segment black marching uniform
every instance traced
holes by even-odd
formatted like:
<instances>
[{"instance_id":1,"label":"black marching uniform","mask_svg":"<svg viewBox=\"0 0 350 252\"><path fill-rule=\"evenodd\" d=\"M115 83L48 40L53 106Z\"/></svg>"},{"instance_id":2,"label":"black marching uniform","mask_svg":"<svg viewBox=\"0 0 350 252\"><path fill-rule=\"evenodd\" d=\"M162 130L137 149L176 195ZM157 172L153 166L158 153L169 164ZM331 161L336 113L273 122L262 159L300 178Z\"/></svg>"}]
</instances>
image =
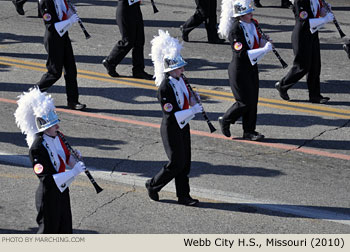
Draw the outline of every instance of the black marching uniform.
<instances>
[{"instance_id":1,"label":"black marching uniform","mask_svg":"<svg viewBox=\"0 0 350 252\"><path fill-rule=\"evenodd\" d=\"M233 54L231 61L228 68L229 80L232 91L236 101L225 113L222 118L224 124L234 124L242 116L243 129L245 133L253 133L256 127L258 95L259 91L259 85L258 68L257 64L252 65L249 59L247 52L249 50L259 48L259 41L251 41L252 48L248 45L242 28L238 19L236 19L233 24L229 35L229 39ZM260 40L261 35L257 32Z\"/></svg>"},{"instance_id":2,"label":"black marching uniform","mask_svg":"<svg viewBox=\"0 0 350 252\"><path fill-rule=\"evenodd\" d=\"M129 52L132 48L132 64L133 66L132 71L135 78L138 75L143 75L145 66L144 63L144 48L145 40L144 29L144 25L142 13L140 7L140 1L130 5L128 0L119 0L118 5L116 11L116 19L122 38L122 39L117 42L105 60L107 61L109 66L115 68L125 57Z\"/></svg>"},{"instance_id":3,"label":"black marching uniform","mask_svg":"<svg viewBox=\"0 0 350 252\"><path fill-rule=\"evenodd\" d=\"M288 101L289 98L286 94L287 90L290 88L302 78L306 75L307 84L309 93L309 98L311 102L319 102L322 98L330 99L326 97L322 97L320 93L320 79L321 67L320 44L317 30L313 35L310 30L309 19L319 17L319 10L315 16L311 8L310 0L295 0L294 3L293 10L295 17L295 25L292 34L292 43L293 51L295 56L292 67L285 77L280 80L278 88L278 82L275 87L279 89L282 99L283 93ZM320 8L323 6L320 2Z\"/></svg>"},{"instance_id":4,"label":"black marching uniform","mask_svg":"<svg viewBox=\"0 0 350 252\"><path fill-rule=\"evenodd\" d=\"M61 37L56 30L54 24L61 21L56 11L54 0L39 0L40 9L46 28L44 38L44 42L45 48L48 54L48 57L46 65L48 71L43 75L41 79L37 84L41 91L45 91L61 78L63 67L64 69L64 75L66 86L66 92L68 104L79 104L78 99L79 97L77 81L77 70L71 42L68 33L68 31Z\"/></svg>"},{"instance_id":5,"label":"black marching uniform","mask_svg":"<svg viewBox=\"0 0 350 252\"><path fill-rule=\"evenodd\" d=\"M15 6L17 13L21 15L24 15L23 5L28 1L26 0L12 0L12 2Z\"/></svg>"},{"instance_id":6,"label":"black marching uniform","mask_svg":"<svg viewBox=\"0 0 350 252\"><path fill-rule=\"evenodd\" d=\"M292 6L292 2L291 4L290 0L281 0L281 7L286 8L288 8Z\"/></svg>"},{"instance_id":7,"label":"black marching uniform","mask_svg":"<svg viewBox=\"0 0 350 252\"><path fill-rule=\"evenodd\" d=\"M193 16L190 17L180 28L182 31L182 36L183 40L187 42L189 41L188 36L189 33L204 22L207 33L208 41L210 43L222 43L226 40L218 38L217 31L217 17L216 13L217 7L217 0L195 0L196 6L196 10Z\"/></svg>"},{"instance_id":8,"label":"black marching uniform","mask_svg":"<svg viewBox=\"0 0 350 252\"><path fill-rule=\"evenodd\" d=\"M163 116L160 131L165 151L170 161L150 180L149 186L153 191L158 192L175 177L176 195L180 198L185 198L189 197L190 190L188 174L190 173L191 159L191 151L190 128L189 123L181 129L179 126L174 113L182 110L179 105L173 89L170 83L168 75L162 82L159 87L157 96L162 108Z\"/></svg>"},{"instance_id":9,"label":"black marching uniform","mask_svg":"<svg viewBox=\"0 0 350 252\"><path fill-rule=\"evenodd\" d=\"M70 155L62 142L62 148L64 152L64 157L60 157L60 167L56 169L54 166L53 161L50 159L49 150L44 147L44 138L43 133L38 133L29 151L30 160L31 160L35 174L37 175L40 181L39 186L36 192L36 207L38 212L36 220L39 226L39 229L37 233L52 234L72 234L72 218L69 191L69 187L62 192L58 189L53 177L53 175L64 171L65 165L63 159L68 160ZM53 152L57 150L54 149L49 149Z\"/></svg>"}]
</instances>

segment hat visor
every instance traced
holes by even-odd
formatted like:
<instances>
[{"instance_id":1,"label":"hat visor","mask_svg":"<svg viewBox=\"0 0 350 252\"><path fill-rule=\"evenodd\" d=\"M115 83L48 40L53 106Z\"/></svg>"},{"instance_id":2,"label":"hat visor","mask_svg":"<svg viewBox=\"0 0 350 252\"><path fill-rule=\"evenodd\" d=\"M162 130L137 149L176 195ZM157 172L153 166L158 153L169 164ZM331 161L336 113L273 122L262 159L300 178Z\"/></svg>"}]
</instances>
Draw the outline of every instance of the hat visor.
<instances>
[{"instance_id":1,"label":"hat visor","mask_svg":"<svg viewBox=\"0 0 350 252\"><path fill-rule=\"evenodd\" d=\"M42 132L59 123L60 121L61 120L57 119L53 121L52 121L47 124L42 126L38 131L38 132Z\"/></svg>"},{"instance_id":2,"label":"hat visor","mask_svg":"<svg viewBox=\"0 0 350 252\"><path fill-rule=\"evenodd\" d=\"M234 14L233 17L236 17L243 16L252 12L256 9L253 8L250 8L240 13Z\"/></svg>"},{"instance_id":3,"label":"hat visor","mask_svg":"<svg viewBox=\"0 0 350 252\"><path fill-rule=\"evenodd\" d=\"M187 65L187 62L183 61L179 62L178 64L172 65L165 69L164 68L164 73L165 73L175 70L184 66Z\"/></svg>"}]
</instances>

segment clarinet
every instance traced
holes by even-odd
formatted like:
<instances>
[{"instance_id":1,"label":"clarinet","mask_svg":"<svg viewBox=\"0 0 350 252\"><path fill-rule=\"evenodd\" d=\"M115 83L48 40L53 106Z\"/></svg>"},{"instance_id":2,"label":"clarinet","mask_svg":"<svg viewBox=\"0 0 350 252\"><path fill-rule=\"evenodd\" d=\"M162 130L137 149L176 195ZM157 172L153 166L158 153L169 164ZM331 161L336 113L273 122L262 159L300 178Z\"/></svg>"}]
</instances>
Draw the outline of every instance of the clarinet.
<instances>
[{"instance_id":1,"label":"clarinet","mask_svg":"<svg viewBox=\"0 0 350 252\"><path fill-rule=\"evenodd\" d=\"M341 38L345 37L346 35L344 33L341 29L338 22L337 21L335 17L334 16L333 22L335 25L339 33ZM325 0L321 0L324 8L325 8L327 12L332 12L327 3Z\"/></svg>"},{"instance_id":2,"label":"clarinet","mask_svg":"<svg viewBox=\"0 0 350 252\"><path fill-rule=\"evenodd\" d=\"M151 2L153 9L154 13L155 13L159 12L157 8L156 7L155 2L154 4L154 0L151 0Z\"/></svg>"},{"instance_id":3,"label":"clarinet","mask_svg":"<svg viewBox=\"0 0 350 252\"><path fill-rule=\"evenodd\" d=\"M84 33L86 39L89 39L91 37L85 28L79 16L78 22L81 28ZM66 2L68 3L70 10L71 8L75 15L76 14L77 14L75 6L69 1Z\"/></svg>"},{"instance_id":4,"label":"clarinet","mask_svg":"<svg viewBox=\"0 0 350 252\"><path fill-rule=\"evenodd\" d=\"M280 55L273 46L272 48L273 52L276 56L280 62L282 66L282 68L284 68L288 67L288 64L282 59ZM256 27L259 33L262 35L263 39L265 39L267 41L269 40L265 33L262 30L256 21L252 19L252 21Z\"/></svg>"},{"instance_id":5,"label":"clarinet","mask_svg":"<svg viewBox=\"0 0 350 252\"><path fill-rule=\"evenodd\" d=\"M189 83L188 79L182 73L182 77L184 81L184 82L191 93L194 97L197 103L201 105L203 107L200 100L195 93L192 88L190 84ZM216 130L217 129L213 126L206 113L203 108L202 114L208 125L211 133L215 132Z\"/></svg>"},{"instance_id":6,"label":"clarinet","mask_svg":"<svg viewBox=\"0 0 350 252\"><path fill-rule=\"evenodd\" d=\"M82 160L76 152L71 146L65 138L61 132L57 131L58 136L61 138L63 142L66 146L70 152L73 157L74 157L76 161L82 161ZM90 173L86 168L85 173L93 185L96 191L96 193L100 193L103 189L99 186Z\"/></svg>"}]
</instances>

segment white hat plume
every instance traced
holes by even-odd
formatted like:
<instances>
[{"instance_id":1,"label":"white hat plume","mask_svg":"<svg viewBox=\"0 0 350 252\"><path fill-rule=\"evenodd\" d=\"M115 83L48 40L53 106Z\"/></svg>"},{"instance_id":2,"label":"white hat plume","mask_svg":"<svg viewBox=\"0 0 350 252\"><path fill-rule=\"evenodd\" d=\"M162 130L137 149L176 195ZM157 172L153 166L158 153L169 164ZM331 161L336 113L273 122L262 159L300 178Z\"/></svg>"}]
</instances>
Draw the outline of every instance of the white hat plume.
<instances>
[{"instance_id":1,"label":"white hat plume","mask_svg":"<svg viewBox=\"0 0 350 252\"><path fill-rule=\"evenodd\" d=\"M29 147L31 146L34 140L34 136L38 131L36 124L36 117L41 117L44 115L48 114L51 110L55 110L53 99L46 92L42 93L37 86L30 89L29 88L29 92L25 92L19 96L19 98L17 102L18 106L14 114L16 121L17 126L19 127L22 133L26 135L26 140Z\"/></svg>"},{"instance_id":2,"label":"white hat plume","mask_svg":"<svg viewBox=\"0 0 350 252\"><path fill-rule=\"evenodd\" d=\"M234 9L233 4L234 4L234 0L222 0L221 8L220 21L218 29L218 34L222 37L227 39L233 23L234 22L233 17L234 13Z\"/></svg>"},{"instance_id":3,"label":"white hat plume","mask_svg":"<svg viewBox=\"0 0 350 252\"><path fill-rule=\"evenodd\" d=\"M179 55L183 46L178 39L171 37L168 31L158 30L159 35L154 37L151 42L152 47L151 48L151 53L150 55L152 59L154 66L154 72L155 82L156 86L159 86L163 80L165 76L164 69L165 69L164 64L164 59L167 58L172 59Z\"/></svg>"}]
</instances>

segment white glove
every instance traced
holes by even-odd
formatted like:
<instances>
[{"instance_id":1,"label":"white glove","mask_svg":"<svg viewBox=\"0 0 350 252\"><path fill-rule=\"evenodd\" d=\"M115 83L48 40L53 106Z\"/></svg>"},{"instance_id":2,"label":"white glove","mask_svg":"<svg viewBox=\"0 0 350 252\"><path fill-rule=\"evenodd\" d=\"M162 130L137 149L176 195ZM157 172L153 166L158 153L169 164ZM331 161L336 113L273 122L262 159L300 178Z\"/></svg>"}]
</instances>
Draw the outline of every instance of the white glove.
<instances>
[{"instance_id":1,"label":"white glove","mask_svg":"<svg viewBox=\"0 0 350 252\"><path fill-rule=\"evenodd\" d=\"M192 110L193 114L201 113L203 110L202 104L201 106L198 102L197 105L196 103L193 107L189 108Z\"/></svg>"},{"instance_id":2,"label":"white glove","mask_svg":"<svg viewBox=\"0 0 350 252\"><path fill-rule=\"evenodd\" d=\"M334 14L330 12L328 13L327 14L324 18L327 23L330 22L332 22L334 19Z\"/></svg>"},{"instance_id":3,"label":"white glove","mask_svg":"<svg viewBox=\"0 0 350 252\"><path fill-rule=\"evenodd\" d=\"M271 43L268 41L263 48L264 48L265 52L266 53L272 51L273 48L272 43Z\"/></svg>"},{"instance_id":4,"label":"white glove","mask_svg":"<svg viewBox=\"0 0 350 252\"><path fill-rule=\"evenodd\" d=\"M77 22L78 22L79 18L77 14L74 14L68 19L71 24L71 25Z\"/></svg>"},{"instance_id":5,"label":"white glove","mask_svg":"<svg viewBox=\"0 0 350 252\"><path fill-rule=\"evenodd\" d=\"M74 174L74 176L76 176L80 174L82 172L86 170L86 168L85 164L81 161L80 161L76 163L73 168L72 171Z\"/></svg>"}]
</instances>

